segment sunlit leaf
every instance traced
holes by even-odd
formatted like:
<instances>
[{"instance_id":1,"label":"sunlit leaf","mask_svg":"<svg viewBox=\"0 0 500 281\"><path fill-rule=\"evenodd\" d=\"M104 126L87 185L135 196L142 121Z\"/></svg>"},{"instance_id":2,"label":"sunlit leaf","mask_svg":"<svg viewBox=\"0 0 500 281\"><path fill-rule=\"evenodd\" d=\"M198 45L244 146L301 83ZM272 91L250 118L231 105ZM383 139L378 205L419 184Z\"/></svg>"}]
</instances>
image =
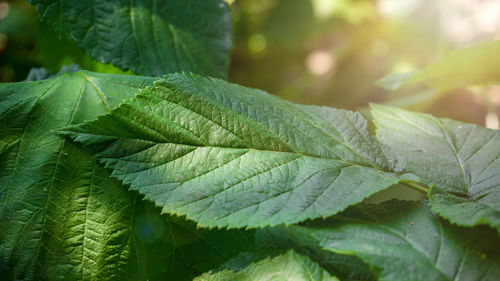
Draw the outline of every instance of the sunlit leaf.
<instances>
[{"instance_id":1,"label":"sunlit leaf","mask_svg":"<svg viewBox=\"0 0 500 281\"><path fill-rule=\"evenodd\" d=\"M439 119L427 114L411 112L396 108L377 105L373 105L372 113L377 127L377 139L387 147L386 153L401 163L405 170L415 174L431 187L430 195L430 203L433 209L442 216L459 225L469 226L488 224L500 231L500 132L479 126L446 119Z\"/></svg>"},{"instance_id":2,"label":"sunlit leaf","mask_svg":"<svg viewBox=\"0 0 500 281\"><path fill-rule=\"evenodd\" d=\"M500 82L500 41L494 41L485 43L468 48L456 50L445 56L436 62L429 65L421 71L401 74L392 74L385 77L378 81L377 84L389 90L394 90L406 86L419 84L423 84L431 88L443 91L471 85L483 85L496 84Z\"/></svg>"},{"instance_id":3,"label":"sunlit leaf","mask_svg":"<svg viewBox=\"0 0 500 281\"><path fill-rule=\"evenodd\" d=\"M413 76L417 73L416 71L412 71L412 72L390 74L376 81L375 84L379 86L388 90L395 90L401 87L409 78Z\"/></svg>"},{"instance_id":4,"label":"sunlit leaf","mask_svg":"<svg viewBox=\"0 0 500 281\"><path fill-rule=\"evenodd\" d=\"M399 181L399 176L382 170L389 165L377 144L368 133L366 120L358 113L324 107L295 105L261 91L247 88L216 79L186 74L174 74L159 82L152 88L144 91L134 99L95 121L61 130L75 140L91 147L100 161L113 170L113 175L162 207L164 212L185 215L203 226L218 227L256 227L297 222L311 218L330 216Z\"/></svg>"}]
</instances>

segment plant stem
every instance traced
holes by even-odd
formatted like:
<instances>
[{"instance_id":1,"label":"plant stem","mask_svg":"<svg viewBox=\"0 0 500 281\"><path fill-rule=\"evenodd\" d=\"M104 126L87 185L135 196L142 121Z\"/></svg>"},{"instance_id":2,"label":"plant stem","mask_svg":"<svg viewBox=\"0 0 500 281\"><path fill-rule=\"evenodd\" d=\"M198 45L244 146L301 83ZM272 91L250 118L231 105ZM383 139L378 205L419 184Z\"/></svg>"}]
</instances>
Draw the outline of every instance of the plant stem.
<instances>
[{"instance_id":1,"label":"plant stem","mask_svg":"<svg viewBox=\"0 0 500 281\"><path fill-rule=\"evenodd\" d=\"M402 184L407 186L415 190L423 193L426 194L428 193L429 189L430 188L426 187L410 182L404 181L406 182L402 182Z\"/></svg>"}]
</instances>

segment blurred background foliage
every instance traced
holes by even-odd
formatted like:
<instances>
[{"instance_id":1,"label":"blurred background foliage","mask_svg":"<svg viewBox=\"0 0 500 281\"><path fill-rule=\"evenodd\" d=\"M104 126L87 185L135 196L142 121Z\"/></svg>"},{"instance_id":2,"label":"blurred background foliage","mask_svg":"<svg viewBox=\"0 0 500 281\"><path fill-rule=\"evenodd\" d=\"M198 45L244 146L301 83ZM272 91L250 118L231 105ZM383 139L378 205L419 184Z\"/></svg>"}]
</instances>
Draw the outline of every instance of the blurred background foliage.
<instances>
[{"instance_id":1,"label":"blurred background foliage","mask_svg":"<svg viewBox=\"0 0 500 281\"><path fill-rule=\"evenodd\" d=\"M389 74L405 73L421 69L451 51L476 44L500 39L500 1L495 0L251 0L227 0L232 10L234 29L234 44L229 72L229 80L246 86L259 88L295 102L354 109L366 107L369 102L386 103L486 126L498 129L498 117L500 113L500 87L468 87L440 93L424 88L405 89L390 91L376 85L376 81ZM85 69L101 72L125 73L112 65L104 65L92 60L72 42L57 35L39 20L34 8L23 0L0 2L0 78L2 82L25 80L32 67L44 67L56 74L62 66L76 63Z\"/></svg>"}]
</instances>

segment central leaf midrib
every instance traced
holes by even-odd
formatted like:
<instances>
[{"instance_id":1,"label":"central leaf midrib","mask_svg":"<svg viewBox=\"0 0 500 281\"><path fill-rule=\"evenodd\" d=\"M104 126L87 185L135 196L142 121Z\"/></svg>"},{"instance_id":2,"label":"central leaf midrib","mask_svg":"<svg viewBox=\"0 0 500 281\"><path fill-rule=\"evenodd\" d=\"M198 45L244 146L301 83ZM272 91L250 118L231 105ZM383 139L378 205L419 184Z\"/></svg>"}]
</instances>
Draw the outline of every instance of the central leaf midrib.
<instances>
[{"instance_id":1,"label":"central leaf midrib","mask_svg":"<svg viewBox=\"0 0 500 281\"><path fill-rule=\"evenodd\" d=\"M466 188L467 188L467 192L470 196L470 189L472 186L471 182L467 179L465 168L462 162L462 160L458 153L456 145L452 141L449 135L443 126L443 124L438 120L436 120L442 133L444 137L445 141L449 147L458 164L459 170L460 168L462 178Z\"/></svg>"},{"instance_id":2,"label":"central leaf midrib","mask_svg":"<svg viewBox=\"0 0 500 281\"><path fill-rule=\"evenodd\" d=\"M365 163L361 163L354 161L320 156L306 154L299 152L294 152L280 151L261 149L252 148L244 147L233 147L210 145L196 145L180 143L168 142L157 142L145 139L140 139L125 137L111 136L119 140L142 141L148 142L154 145L163 144L182 146L192 147L197 148L213 148L233 150L237 150L258 151L264 153L273 153L292 154L297 155L301 157L305 157L321 159L329 160L337 162L344 163L349 165L374 169L382 172L386 172L381 169L378 169ZM152 148L148 147L138 151L131 154L126 154L127 157L143 152L143 151ZM121 157L102 157L108 159L121 159L125 156Z\"/></svg>"}]
</instances>

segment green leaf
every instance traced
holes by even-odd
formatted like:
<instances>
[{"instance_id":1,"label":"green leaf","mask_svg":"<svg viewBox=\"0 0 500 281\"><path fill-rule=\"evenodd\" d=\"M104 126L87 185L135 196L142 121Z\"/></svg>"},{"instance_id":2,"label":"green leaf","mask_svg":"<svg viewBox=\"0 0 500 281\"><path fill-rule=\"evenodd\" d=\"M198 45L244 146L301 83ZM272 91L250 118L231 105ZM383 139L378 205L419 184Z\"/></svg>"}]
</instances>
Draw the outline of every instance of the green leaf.
<instances>
[{"instance_id":1,"label":"green leaf","mask_svg":"<svg viewBox=\"0 0 500 281\"><path fill-rule=\"evenodd\" d=\"M404 85L407 80L419 72L415 71L410 71L412 72L401 73L397 73L389 74L380 79L375 82L376 85L386 89L389 90L393 91L398 89Z\"/></svg>"},{"instance_id":2,"label":"green leaf","mask_svg":"<svg viewBox=\"0 0 500 281\"><path fill-rule=\"evenodd\" d=\"M386 153L404 165L406 170L419 176L424 182L432 187L429 195L432 208L439 214L454 223L465 226L473 226L483 224L488 224L500 231L500 132L471 124L467 124L447 119L439 119L427 114L410 112L400 109L377 105L373 105L373 114L377 128L377 137L381 143L387 146Z\"/></svg>"},{"instance_id":3,"label":"green leaf","mask_svg":"<svg viewBox=\"0 0 500 281\"><path fill-rule=\"evenodd\" d=\"M126 269L125 274L117 280L156 280L189 281L206 271L216 268L242 251L249 250L253 243L254 232L234 230L210 230L197 228L195 223L179 218L164 215L160 217L160 210L153 207L150 202L138 198L134 201L137 206L133 216L134 221L130 223L132 237L127 246L131 249L125 264L119 266L114 264L114 270ZM108 272L104 279L112 279L113 272ZM136 209L144 205L144 207Z\"/></svg>"},{"instance_id":4,"label":"green leaf","mask_svg":"<svg viewBox=\"0 0 500 281\"><path fill-rule=\"evenodd\" d=\"M0 141L8 147L0 156L0 258L3 264L12 268L13 275L20 279L46 278L50 276L86 276L84 269L97 274L109 270L105 265L109 263L119 263L122 258L119 253L109 255L126 240L127 225L123 223L125 218L130 216L131 209L128 195L118 185L108 178L105 171L99 170L90 155L77 146L56 136L51 129L88 120L106 112L109 105L116 105L123 97L132 97L145 82L152 83L153 79L97 75L86 72L78 72L43 81L5 84L0 85ZM100 200L110 205L105 208L99 208ZM94 251L98 257L93 256Z\"/></svg>"},{"instance_id":5,"label":"green leaf","mask_svg":"<svg viewBox=\"0 0 500 281\"><path fill-rule=\"evenodd\" d=\"M370 268L357 257L350 255L341 255L322 249L318 241L311 236L311 232L306 227L294 225L289 226L281 226L270 228L259 229L256 233L255 244L253 251L259 251L268 254L283 253L288 249L293 249L299 254L307 256L317 263L331 274L342 280L357 281L373 281L377 280L370 270Z\"/></svg>"},{"instance_id":6,"label":"green leaf","mask_svg":"<svg viewBox=\"0 0 500 281\"><path fill-rule=\"evenodd\" d=\"M325 249L339 253L352 254L357 256L372 266L378 276L379 280L420 280L425 281L430 280L441 281L498 280L500 273L500 256L498 250L500 246L497 234L490 229L486 228L467 229L452 225L442 220L431 212L424 201L416 202L389 201L379 205L358 205L329 220L309 225L310 230Z\"/></svg>"},{"instance_id":7,"label":"green leaf","mask_svg":"<svg viewBox=\"0 0 500 281\"><path fill-rule=\"evenodd\" d=\"M332 275L337 277L341 280L358 281L375 281L376 279L368 266L355 256L336 254L330 251L323 250L320 246L318 241L312 237L309 229L299 226L293 225L291 226L282 226L269 228L257 229L255 237L255 243L251 250L243 252L239 255L223 264L217 271L226 269L234 271L239 271L253 263L266 258L281 255L292 249L301 255L307 256L326 270Z\"/></svg>"},{"instance_id":8,"label":"green leaf","mask_svg":"<svg viewBox=\"0 0 500 281\"><path fill-rule=\"evenodd\" d=\"M247 88L216 79L187 74L172 74L132 100L96 121L60 130L75 140L91 147L100 161L113 170L113 175L162 207L165 213L184 215L203 226L216 227L260 227L285 223L289 224L312 218L330 216L399 181L397 174L382 171L388 164L377 144L368 133L366 120L358 113L323 107L295 105L261 91Z\"/></svg>"},{"instance_id":9,"label":"green leaf","mask_svg":"<svg viewBox=\"0 0 500 281\"><path fill-rule=\"evenodd\" d=\"M429 65L421 71L395 75L393 74L387 76L378 81L377 84L389 90L394 90L406 86L419 84L423 84L429 87L443 91L471 85L479 85L498 84L500 81L500 54L500 41L494 41L485 43L462 49L456 50L445 56L438 61Z\"/></svg>"},{"instance_id":10,"label":"green leaf","mask_svg":"<svg viewBox=\"0 0 500 281\"><path fill-rule=\"evenodd\" d=\"M75 144L54 134L53 129L94 119L127 98L133 97L140 88L151 84L156 78L152 78L102 74L80 71L41 81L4 84L0 86L0 271L13 279L42 280L100 280L104 279L131 280L164 280L170 276L174 280L190 280L197 274L218 266L249 245L240 232L197 231L193 223L188 223L180 219L161 216L159 210L146 203L135 193L129 192L92 158L91 154Z\"/></svg>"},{"instance_id":11,"label":"green leaf","mask_svg":"<svg viewBox=\"0 0 500 281\"><path fill-rule=\"evenodd\" d=\"M167 1L154 1L148 0L130 1L118 0L120 1L88 0L75 2L67 0L53 1L29 0L36 8L41 18L54 28L74 41L81 48L86 50L91 57L103 63L111 63L125 70L131 69L134 73L146 75L159 76L165 73L187 71L219 77L226 77L229 60L229 51L232 45L231 38L231 17L227 4L219 0L201 0L186 2L181 0Z\"/></svg>"},{"instance_id":12,"label":"green leaf","mask_svg":"<svg viewBox=\"0 0 500 281\"><path fill-rule=\"evenodd\" d=\"M252 264L241 271L235 272L227 270L212 274L210 273L206 273L193 280L198 281L265 281L270 280L297 281L305 280L303 281L325 281L329 280L334 281L339 279L332 276L318 265L307 257L300 255L291 250L283 255L270 259L265 259L256 263Z\"/></svg>"},{"instance_id":13,"label":"green leaf","mask_svg":"<svg viewBox=\"0 0 500 281\"><path fill-rule=\"evenodd\" d=\"M55 73L69 64L76 64L83 69L96 72L107 73L133 75L132 71L124 71L110 63L108 64L103 64L93 59L72 40L55 32L53 28L48 23L42 22L40 25L39 35L35 43L36 51L36 59L40 65L52 72Z\"/></svg>"}]
</instances>

